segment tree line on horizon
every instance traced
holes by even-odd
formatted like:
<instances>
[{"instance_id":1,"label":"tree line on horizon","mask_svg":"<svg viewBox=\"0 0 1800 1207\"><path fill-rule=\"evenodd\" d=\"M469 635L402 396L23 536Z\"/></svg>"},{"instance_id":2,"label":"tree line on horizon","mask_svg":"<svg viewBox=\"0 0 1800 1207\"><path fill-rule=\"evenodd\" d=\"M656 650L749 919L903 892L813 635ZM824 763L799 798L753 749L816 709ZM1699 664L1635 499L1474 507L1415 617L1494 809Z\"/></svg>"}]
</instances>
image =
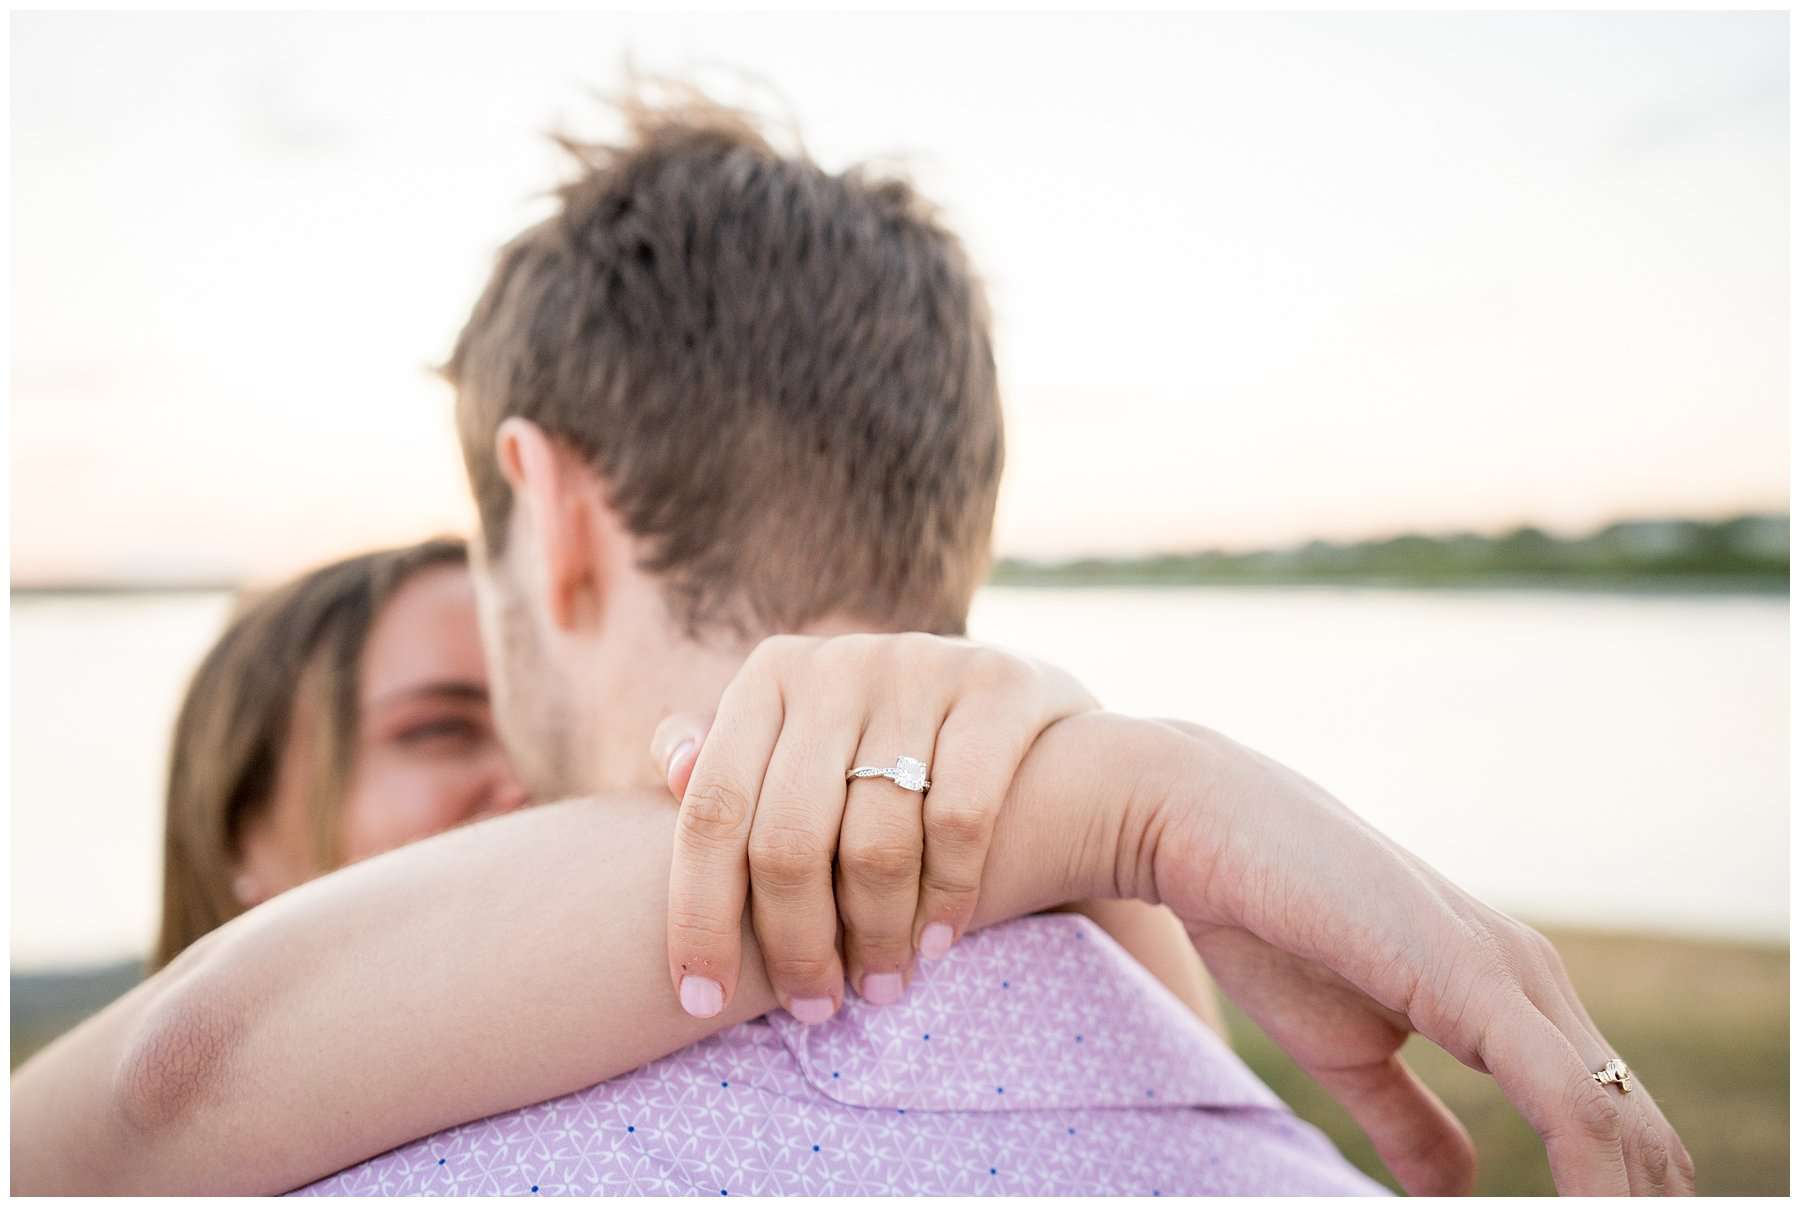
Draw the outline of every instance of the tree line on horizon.
<instances>
[{"instance_id":1,"label":"tree line on horizon","mask_svg":"<svg viewBox=\"0 0 1800 1207\"><path fill-rule=\"evenodd\" d=\"M1691 581L1770 590L1786 588L1789 567L1787 514L1755 513L1723 520L1643 519L1620 521L1584 536L1564 539L1527 524L1495 536L1466 532L1443 535L1412 534L1348 543L1315 540L1287 548L1251 551L1204 550L1125 557L1092 557L1055 561L1003 558L996 562L990 581L998 585L1392 582L1413 585L1451 585L1513 582L1582 585L1674 584Z\"/></svg>"},{"instance_id":2,"label":"tree line on horizon","mask_svg":"<svg viewBox=\"0 0 1800 1207\"><path fill-rule=\"evenodd\" d=\"M1525 525L1495 537L1465 532L1444 535L1412 534L1348 543L1315 540L1286 548L1251 551L1208 550L1057 560L998 558L988 580L995 585L1122 585L1265 584L1333 582L1407 585L1522 584L1694 586L1770 591L1787 589L1789 517L1784 513L1751 513L1724 520L1648 519L1620 521L1581 538L1561 538ZM233 577L172 575L163 580L135 576L11 582L13 596L232 591L243 585Z\"/></svg>"}]
</instances>

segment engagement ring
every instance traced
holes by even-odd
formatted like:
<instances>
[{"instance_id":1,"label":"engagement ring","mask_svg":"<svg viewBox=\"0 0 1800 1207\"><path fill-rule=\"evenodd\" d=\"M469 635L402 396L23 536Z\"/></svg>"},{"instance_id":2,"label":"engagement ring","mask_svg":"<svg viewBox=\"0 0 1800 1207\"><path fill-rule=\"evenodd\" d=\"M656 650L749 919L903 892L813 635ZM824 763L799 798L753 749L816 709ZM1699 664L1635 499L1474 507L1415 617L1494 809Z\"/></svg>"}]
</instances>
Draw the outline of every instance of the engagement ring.
<instances>
[{"instance_id":1,"label":"engagement ring","mask_svg":"<svg viewBox=\"0 0 1800 1207\"><path fill-rule=\"evenodd\" d=\"M886 768L870 766L855 767L846 773L846 779L880 777L889 779L902 789L924 793L930 788L930 781L926 777L927 767L922 761L906 756L900 756L895 761L895 766Z\"/></svg>"},{"instance_id":2,"label":"engagement ring","mask_svg":"<svg viewBox=\"0 0 1800 1207\"><path fill-rule=\"evenodd\" d=\"M1603 1069L1592 1074L1595 1081L1602 1085L1617 1084L1623 1093L1630 1093L1633 1087L1632 1074L1623 1061L1614 1058L1608 1060Z\"/></svg>"}]
</instances>

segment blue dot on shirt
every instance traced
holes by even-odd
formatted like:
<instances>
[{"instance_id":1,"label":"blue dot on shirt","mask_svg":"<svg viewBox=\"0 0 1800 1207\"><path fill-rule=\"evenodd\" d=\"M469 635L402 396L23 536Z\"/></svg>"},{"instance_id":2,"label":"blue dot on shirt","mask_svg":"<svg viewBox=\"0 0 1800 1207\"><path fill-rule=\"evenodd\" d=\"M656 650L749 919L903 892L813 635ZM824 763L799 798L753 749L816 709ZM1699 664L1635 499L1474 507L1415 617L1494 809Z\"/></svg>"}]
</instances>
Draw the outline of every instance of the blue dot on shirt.
<instances>
[{"instance_id":1,"label":"blue dot on shirt","mask_svg":"<svg viewBox=\"0 0 1800 1207\"><path fill-rule=\"evenodd\" d=\"M539 1193L539 1186L534 1184L530 1188L532 1193Z\"/></svg>"},{"instance_id":2,"label":"blue dot on shirt","mask_svg":"<svg viewBox=\"0 0 1800 1207\"><path fill-rule=\"evenodd\" d=\"M721 1080L720 1084L722 1088L728 1088L730 1084L728 1080Z\"/></svg>"},{"instance_id":3,"label":"blue dot on shirt","mask_svg":"<svg viewBox=\"0 0 1800 1207\"><path fill-rule=\"evenodd\" d=\"M441 1166L445 1165L446 1159L440 1157L437 1161L437 1165Z\"/></svg>"},{"instance_id":4,"label":"blue dot on shirt","mask_svg":"<svg viewBox=\"0 0 1800 1207\"><path fill-rule=\"evenodd\" d=\"M1076 1034L1074 1038L1075 1042L1079 1044L1084 1042L1084 1038L1082 1034Z\"/></svg>"},{"instance_id":5,"label":"blue dot on shirt","mask_svg":"<svg viewBox=\"0 0 1800 1207\"><path fill-rule=\"evenodd\" d=\"M929 1041L931 1037L929 1033L923 1033L922 1038L925 1041Z\"/></svg>"},{"instance_id":6,"label":"blue dot on shirt","mask_svg":"<svg viewBox=\"0 0 1800 1207\"><path fill-rule=\"evenodd\" d=\"M815 1143L812 1147L812 1150L815 1154L821 1151L821 1146Z\"/></svg>"},{"instance_id":7,"label":"blue dot on shirt","mask_svg":"<svg viewBox=\"0 0 1800 1207\"><path fill-rule=\"evenodd\" d=\"M1005 989L1010 987L1010 980L1003 980L1002 984L1002 988Z\"/></svg>"},{"instance_id":8,"label":"blue dot on shirt","mask_svg":"<svg viewBox=\"0 0 1800 1207\"><path fill-rule=\"evenodd\" d=\"M1155 1098L1155 1093L1154 1089L1147 1089L1145 1093L1147 1098Z\"/></svg>"},{"instance_id":9,"label":"blue dot on shirt","mask_svg":"<svg viewBox=\"0 0 1800 1207\"><path fill-rule=\"evenodd\" d=\"M1076 1129L1072 1128L1067 1128L1067 1134L1071 1136L1076 1135Z\"/></svg>"},{"instance_id":10,"label":"blue dot on shirt","mask_svg":"<svg viewBox=\"0 0 1800 1207\"><path fill-rule=\"evenodd\" d=\"M993 1167L990 1167L990 1175L997 1176L997 1168Z\"/></svg>"},{"instance_id":11,"label":"blue dot on shirt","mask_svg":"<svg viewBox=\"0 0 1800 1207\"><path fill-rule=\"evenodd\" d=\"M840 1079L840 1073L835 1070L832 1074L833 1079Z\"/></svg>"},{"instance_id":12,"label":"blue dot on shirt","mask_svg":"<svg viewBox=\"0 0 1800 1207\"><path fill-rule=\"evenodd\" d=\"M997 1086L996 1091L997 1094L1004 1094L1004 1088Z\"/></svg>"},{"instance_id":13,"label":"blue dot on shirt","mask_svg":"<svg viewBox=\"0 0 1800 1207\"><path fill-rule=\"evenodd\" d=\"M628 1133L635 1133L635 1125L628 1125L627 1129Z\"/></svg>"}]
</instances>

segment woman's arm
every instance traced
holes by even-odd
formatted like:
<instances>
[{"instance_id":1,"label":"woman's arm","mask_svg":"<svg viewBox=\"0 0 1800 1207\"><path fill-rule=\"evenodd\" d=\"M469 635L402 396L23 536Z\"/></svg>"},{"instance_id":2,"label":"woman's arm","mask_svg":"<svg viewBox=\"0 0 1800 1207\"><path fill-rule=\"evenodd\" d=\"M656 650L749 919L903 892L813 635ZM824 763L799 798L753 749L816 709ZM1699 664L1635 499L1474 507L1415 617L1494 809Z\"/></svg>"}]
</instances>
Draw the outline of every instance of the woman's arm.
<instances>
[{"instance_id":1,"label":"woman's arm","mask_svg":"<svg viewBox=\"0 0 1800 1207\"><path fill-rule=\"evenodd\" d=\"M34 1059L14 1080L14 1190L271 1190L290 1187L439 1127L600 1081L765 1008L774 1000L752 947L728 1008L707 1022L683 1014L668 991L662 924L674 817L652 794L524 812L443 836L337 873L256 910ZM1544 1142L1559 1190L1580 1193L1693 1193L1693 1163L1644 1085L1628 1093L1596 1082L1593 1072L1613 1056L1543 937L1482 905L1376 832L1313 783L1209 731L1088 713L1053 725L1033 746L1007 794L981 884L977 924L1087 897L1137 897L1171 906L1229 995L1356 1116L1403 1185L1416 1192L1467 1191L1474 1169L1467 1134L1397 1056L1411 1029L1494 1078Z\"/></svg>"},{"instance_id":2,"label":"woman's arm","mask_svg":"<svg viewBox=\"0 0 1800 1207\"><path fill-rule=\"evenodd\" d=\"M14 1077L12 1159L14 1192L268 1192L288 1189L443 1127L559 1095L621 1074L776 1005L755 947L748 946L738 989L724 1013L704 1021L685 1014L669 990L664 929L676 812L655 793L544 806L450 832L323 877L240 917L32 1060ZM1121 844L1143 768L1169 758L1171 730L1153 723L1089 713L1054 725L1034 745L1007 795L981 885L977 925L1116 890Z\"/></svg>"}]
</instances>

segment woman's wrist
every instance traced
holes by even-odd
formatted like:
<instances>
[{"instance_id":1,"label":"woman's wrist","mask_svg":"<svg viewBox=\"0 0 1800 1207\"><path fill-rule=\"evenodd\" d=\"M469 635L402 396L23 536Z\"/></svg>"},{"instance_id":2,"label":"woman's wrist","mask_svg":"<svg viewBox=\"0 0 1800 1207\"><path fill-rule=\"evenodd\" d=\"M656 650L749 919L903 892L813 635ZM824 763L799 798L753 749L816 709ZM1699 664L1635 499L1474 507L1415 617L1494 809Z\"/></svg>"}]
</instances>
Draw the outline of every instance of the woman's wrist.
<instances>
[{"instance_id":1,"label":"woman's wrist","mask_svg":"<svg viewBox=\"0 0 1800 1207\"><path fill-rule=\"evenodd\" d=\"M1205 781L1201 742L1169 723L1094 711L1067 718L1045 729L1024 759L1000 816L978 916L984 923L1006 917L1025 879L1035 908L1097 898L1156 900L1154 860L1165 827L1176 811L1197 808L1197 790Z\"/></svg>"},{"instance_id":2,"label":"woman's wrist","mask_svg":"<svg viewBox=\"0 0 1800 1207\"><path fill-rule=\"evenodd\" d=\"M1131 718L1130 740L1121 746L1120 757L1132 760L1131 788L1122 803L1115 872L1116 895L1162 904L1164 895L1157 872L1172 840L1191 845L1191 838L1201 827L1202 815L1215 809L1221 799L1217 787L1231 744L1216 732L1190 722L1171 719ZM1184 879L1196 888L1210 876L1212 861L1192 852L1183 856Z\"/></svg>"}]
</instances>

